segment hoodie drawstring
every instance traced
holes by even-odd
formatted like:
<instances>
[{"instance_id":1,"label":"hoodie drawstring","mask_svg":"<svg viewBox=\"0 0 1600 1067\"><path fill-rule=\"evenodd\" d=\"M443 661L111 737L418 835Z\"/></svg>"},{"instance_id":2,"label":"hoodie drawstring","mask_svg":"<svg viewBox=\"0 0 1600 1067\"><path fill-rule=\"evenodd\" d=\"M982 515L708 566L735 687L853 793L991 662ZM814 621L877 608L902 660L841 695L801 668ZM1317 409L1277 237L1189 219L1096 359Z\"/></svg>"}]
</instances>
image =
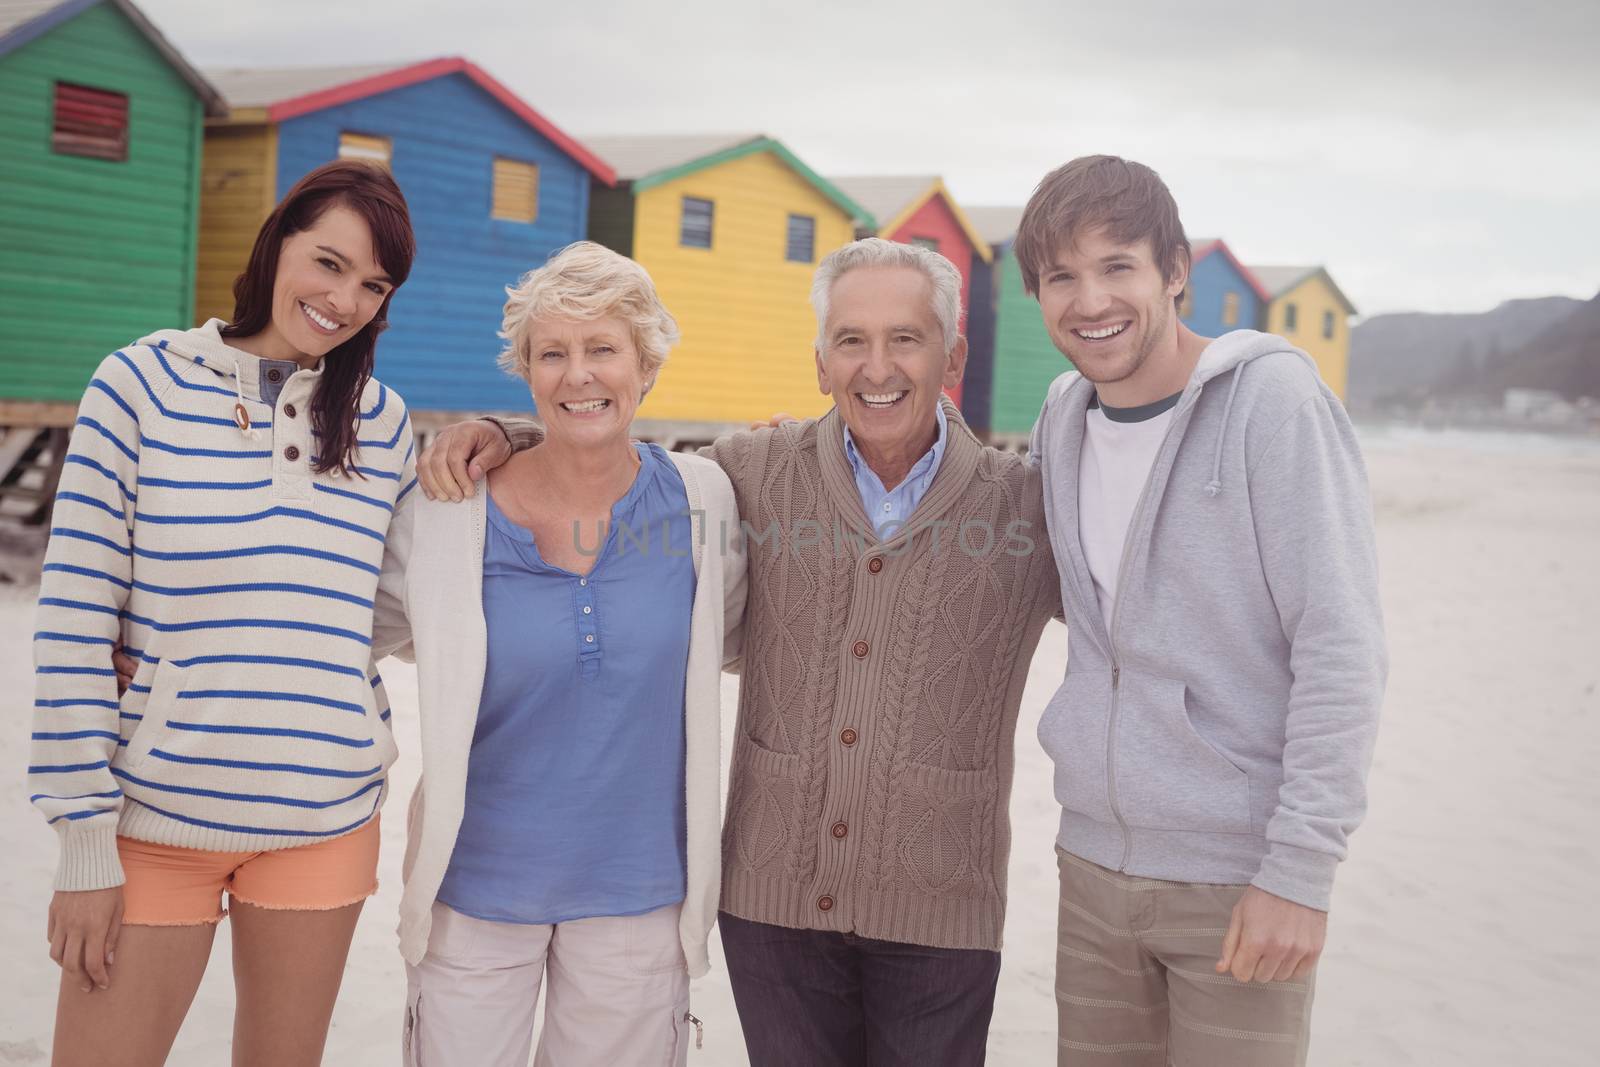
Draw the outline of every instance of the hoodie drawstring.
<instances>
[{"instance_id":1,"label":"hoodie drawstring","mask_svg":"<svg viewBox=\"0 0 1600 1067\"><path fill-rule=\"evenodd\" d=\"M243 436L253 441L259 437L259 432L252 427L250 417L244 403L241 375L236 361L234 368L235 387L237 400L234 410L234 420L239 427Z\"/></svg>"},{"instance_id":2,"label":"hoodie drawstring","mask_svg":"<svg viewBox=\"0 0 1600 1067\"><path fill-rule=\"evenodd\" d=\"M1209 497L1216 497L1220 492L1222 487L1220 478L1224 444L1234 398L1240 383L1244 366L1241 362L1233 371L1233 380L1225 404L1222 420L1217 439L1212 478L1203 489Z\"/></svg>"}]
</instances>

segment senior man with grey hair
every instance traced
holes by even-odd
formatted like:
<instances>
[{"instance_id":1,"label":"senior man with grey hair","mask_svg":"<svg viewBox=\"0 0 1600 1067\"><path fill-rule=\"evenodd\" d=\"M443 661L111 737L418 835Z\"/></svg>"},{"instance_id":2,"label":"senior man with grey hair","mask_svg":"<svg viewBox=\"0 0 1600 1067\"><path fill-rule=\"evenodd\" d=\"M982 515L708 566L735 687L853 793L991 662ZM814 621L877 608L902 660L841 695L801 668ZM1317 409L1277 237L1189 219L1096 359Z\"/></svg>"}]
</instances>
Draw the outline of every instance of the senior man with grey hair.
<instances>
[{"instance_id":1,"label":"senior man with grey hair","mask_svg":"<svg viewBox=\"0 0 1600 1067\"><path fill-rule=\"evenodd\" d=\"M706 449L733 483L750 560L740 702L723 836L721 935L751 1062L760 1066L982 1064L999 971L1007 870L1014 731L1028 665L1046 622L1059 612L1059 584L1044 527L1040 475L1020 458L980 445L941 390L961 381L967 342L959 335L960 277L948 260L925 249L867 237L831 253L818 268L811 296L820 326L815 347L819 387L836 405L826 416L728 435ZM425 493L457 498L472 491L468 467L493 467L536 438L535 424L480 421L450 427L418 463Z\"/></svg>"}]
</instances>

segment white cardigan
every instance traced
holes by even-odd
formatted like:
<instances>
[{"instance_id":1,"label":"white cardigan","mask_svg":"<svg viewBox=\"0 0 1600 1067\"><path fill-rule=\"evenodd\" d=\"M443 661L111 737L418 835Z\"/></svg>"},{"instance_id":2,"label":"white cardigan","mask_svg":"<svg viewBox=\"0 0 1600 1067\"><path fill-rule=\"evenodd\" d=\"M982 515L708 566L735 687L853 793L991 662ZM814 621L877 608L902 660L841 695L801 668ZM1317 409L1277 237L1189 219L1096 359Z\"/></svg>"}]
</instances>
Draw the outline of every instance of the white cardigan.
<instances>
[{"instance_id":1,"label":"white cardigan","mask_svg":"<svg viewBox=\"0 0 1600 1067\"><path fill-rule=\"evenodd\" d=\"M396 653L417 663L423 775L410 802L398 932L402 957L416 965L426 952L431 924L431 910L452 854L463 815L468 764L485 672L487 641L481 596L486 484L480 480L476 493L463 505L423 499L397 513L389 531L392 565L384 567L374 627L374 655ZM696 575L685 686L687 889L680 920L680 937L690 976L699 977L709 970L707 940L715 920L720 887L720 674L723 663L735 660L745 601L745 558L734 494L726 475L708 459L674 452L670 457L684 479L693 527L693 564Z\"/></svg>"}]
</instances>

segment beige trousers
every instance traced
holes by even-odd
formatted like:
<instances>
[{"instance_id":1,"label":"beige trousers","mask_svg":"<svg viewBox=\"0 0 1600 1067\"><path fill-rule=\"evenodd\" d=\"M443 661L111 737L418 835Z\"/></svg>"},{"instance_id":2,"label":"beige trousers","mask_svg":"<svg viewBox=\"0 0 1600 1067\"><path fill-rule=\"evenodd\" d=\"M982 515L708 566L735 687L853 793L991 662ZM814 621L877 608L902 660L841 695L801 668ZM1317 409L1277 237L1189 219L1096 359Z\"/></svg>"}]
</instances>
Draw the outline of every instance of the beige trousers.
<instances>
[{"instance_id":1,"label":"beige trousers","mask_svg":"<svg viewBox=\"0 0 1600 1067\"><path fill-rule=\"evenodd\" d=\"M1060 1067L1303 1067L1306 1061L1314 981L1244 983L1214 971L1233 908L1246 887L1168 882L1119 874L1057 849L1061 883L1056 986Z\"/></svg>"},{"instance_id":2,"label":"beige trousers","mask_svg":"<svg viewBox=\"0 0 1600 1067\"><path fill-rule=\"evenodd\" d=\"M682 1067L686 1062L692 1018L689 1014L689 980L678 931L678 904L637 916L584 919L552 925L526 925L478 920L435 902L427 954L417 966L407 968L408 998L403 1041L405 1067L527 1067L535 1026L535 1008L546 974L544 1022L534 1067Z\"/></svg>"}]
</instances>

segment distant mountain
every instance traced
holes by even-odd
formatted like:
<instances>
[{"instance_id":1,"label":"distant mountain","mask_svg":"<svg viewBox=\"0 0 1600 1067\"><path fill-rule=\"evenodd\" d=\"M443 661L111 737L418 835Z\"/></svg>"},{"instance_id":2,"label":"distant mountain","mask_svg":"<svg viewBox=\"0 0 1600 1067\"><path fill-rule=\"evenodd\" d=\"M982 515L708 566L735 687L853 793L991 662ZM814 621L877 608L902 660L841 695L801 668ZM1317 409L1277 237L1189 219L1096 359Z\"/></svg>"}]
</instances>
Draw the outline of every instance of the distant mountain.
<instances>
[{"instance_id":1,"label":"distant mountain","mask_svg":"<svg viewBox=\"0 0 1600 1067\"><path fill-rule=\"evenodd\" d=\"M1489 312L1464 314L1398 313L1374 316L1352 329L1348 393L1351 408L1400 403L1415 403L1441 394L1477 391L1473 387L1479 383L1486 385L1510 358L1587 304L1565 296L1507 301Z\"/></svg>"},{"instance_id":2,"label":"distant mountain","mask_svg":"<svg viewBox=\"0 0 1600 1067\"><path fill-rule=\"evenodd\" d=\"M1572 400L1582 397L1600 398L1600 294L1530 340L1497 366L1488 368L1481 382L1469 391L1498 396L1507 388L1519 387L1553 390Z\"/></svg>"}]
</instances>

